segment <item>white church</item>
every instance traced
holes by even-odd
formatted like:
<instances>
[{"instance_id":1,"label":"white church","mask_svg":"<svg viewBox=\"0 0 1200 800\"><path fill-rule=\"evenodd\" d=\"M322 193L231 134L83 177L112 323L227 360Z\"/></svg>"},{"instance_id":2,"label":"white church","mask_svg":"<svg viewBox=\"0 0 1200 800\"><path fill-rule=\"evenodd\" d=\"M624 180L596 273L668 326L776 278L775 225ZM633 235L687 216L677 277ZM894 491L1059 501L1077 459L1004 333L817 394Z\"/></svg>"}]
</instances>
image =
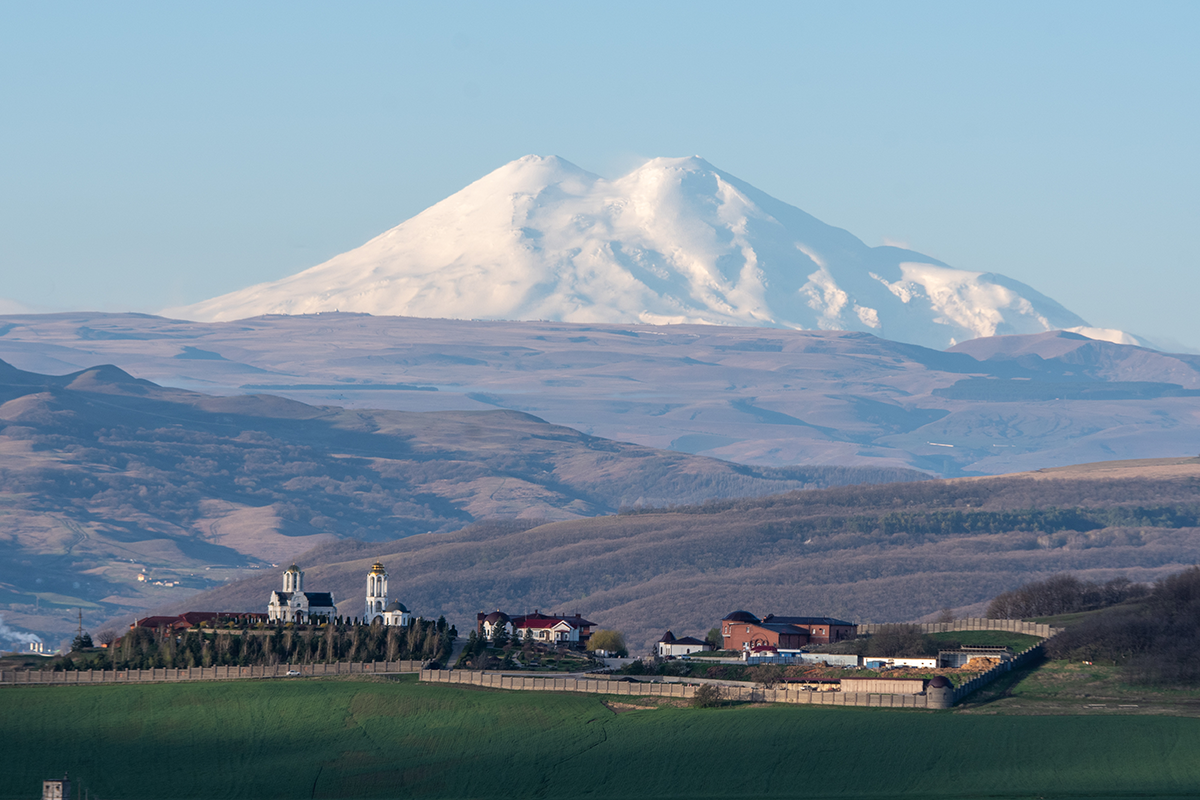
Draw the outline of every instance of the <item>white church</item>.
<instances>
[{"instance_id":1,"label":"white church","mask_svg":"<svg viewBox=\"0 0 1200 800\"><path fill-rule=\"evenodd\" d=\"M378 561L373 564L367 578L366 611L363 620L371 624L378 618L384 626L408 627L412 621L412 616L407 607L398 600L388 603L388 575L382 563Z\"/></svg>"},{"instance_id":2,"label":"white church","mask_svg":"<svg viewBox=\"0 0 1200 800\"><path fill-rule=\"evenodd\" d=\"M283 574L283 590L271 592L267 607L268 619L272 622L291 622L302 624L310 622L333 621L337 613L332 594L327 592L303 592L304 573L294 563ZM377 561L373 565L367 577L365 612L363 622L369 625L378 619L385 626L408 627L412 622L413 618L407 607L398 600L388 602L388 575L382 563Z\"/></svg>"},{"instance_id":3,"label":"white church","mask_svg":"<svg viewBox=\"0 0 1200 800\"><path fill-rule=\"evenodd\" d=\"M336 614L336 607L331 592L303 592L304 573L294 563L283 574L283 591L272 591L268 604L268 619L273 622L292 622L301 624L311 622L332 621Z\"/></svg>"}]
</instances>

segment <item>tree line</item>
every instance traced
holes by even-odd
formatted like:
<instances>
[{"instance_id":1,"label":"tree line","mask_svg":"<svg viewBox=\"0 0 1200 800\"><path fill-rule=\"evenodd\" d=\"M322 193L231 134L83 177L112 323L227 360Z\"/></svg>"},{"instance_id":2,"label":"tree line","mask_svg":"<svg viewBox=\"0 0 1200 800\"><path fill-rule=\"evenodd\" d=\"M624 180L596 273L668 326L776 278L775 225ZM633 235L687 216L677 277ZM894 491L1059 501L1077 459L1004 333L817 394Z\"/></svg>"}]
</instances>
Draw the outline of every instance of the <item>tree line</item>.
<instances>
[{"instance_id":1,"label":"tree line","mask_svg":"<svg viewBox=\"0 0 1200 800\"><path fill-rule=\"evenodd\" d=\"M1081 620L1048 641L1046 654L1052 658L1093 661L1110 661L1122 667L1125 679L1131 683L1155 686L1194 686L1200 683L1200 567L1194 567L1161 579L1138 601L1114 606Z\"/></svg>"},{"instance_id":2,"label":"tree line","mask_svg":"<svg viewBox=\"0 0 1200 800\"><path fill-rule=\"evenodd\" d=\"M112 642L106 652L76 651L56 659L53 665L54 670L181 668L223 666L269 666L279 664L312 664L345 661L361 662L411 660L446 662L458 632L441 616L437 621L417 620L404 628L384 626L380 623L312 626L282 626L266 630L217 631L134 628Z\"/></svg>"},{"instance_id":3,"label":"tree line","mask_svg":"<svg viewBox=\"0 0 1200 800\"><path fill-rule=\"evenodd\" d=\"M1146 596L1151 590L1149 586L1133 582L1121 576L1103 583L1086 581L1065 573L1039 581L1030 582L1010 591L1003 592L991 601L986 612L987 617L993 619L1021 619L1043 617L1101 609Z\"/></svg>"}]
</instances>

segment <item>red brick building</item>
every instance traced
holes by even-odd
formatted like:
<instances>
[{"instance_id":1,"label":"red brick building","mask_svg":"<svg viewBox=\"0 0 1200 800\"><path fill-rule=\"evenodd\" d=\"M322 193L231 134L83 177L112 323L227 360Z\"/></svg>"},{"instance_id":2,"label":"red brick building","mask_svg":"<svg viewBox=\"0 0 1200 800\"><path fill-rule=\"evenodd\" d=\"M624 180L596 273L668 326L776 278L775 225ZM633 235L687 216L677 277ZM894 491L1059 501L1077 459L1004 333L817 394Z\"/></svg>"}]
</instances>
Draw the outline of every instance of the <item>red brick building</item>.
<instances>
[{"instance_id":1,"label":"red brick building","mask_svg":"<svg viewBox=\"0 0 1200 800\"><path fill-rule=\"evenodd\" d=\"M769 646L782 650L794 650L810 644L823 644L855 637L857 628L854 623L827 617L786 617L769 615L761 620L748 612L740 610L727 615L720 624L723 640L723 649L738 651L759 646Z\"/></svg>"},{"instance_id":2,"label":"red brick building","mask_svg":"<svg viewBox=\"0 0 1200 800\"><path fill-rule=\"evenodd\" d=\"M233 620L240 625L248 625L268 621L268 614L249 612L198 612L192 611L176 616L153 616L142 618L131 624L130 628L169 628L175 630L185 630L197 627L202 623L225 623Z\"/></svg>"}]
</instances>

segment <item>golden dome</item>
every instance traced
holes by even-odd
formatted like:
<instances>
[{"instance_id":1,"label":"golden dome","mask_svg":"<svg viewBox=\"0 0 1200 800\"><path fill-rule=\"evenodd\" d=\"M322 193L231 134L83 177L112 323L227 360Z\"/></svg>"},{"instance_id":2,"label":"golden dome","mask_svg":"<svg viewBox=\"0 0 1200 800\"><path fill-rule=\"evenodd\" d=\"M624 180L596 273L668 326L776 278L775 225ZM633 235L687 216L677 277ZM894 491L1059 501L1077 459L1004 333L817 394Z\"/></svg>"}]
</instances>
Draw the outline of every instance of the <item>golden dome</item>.
<instances>
[{"instance_id":1,"label":"golden dome","mask_svg":"<svg viewBox=\"0 0 1200 800\"><path fill-rule=\"evenodd\" d=\"M383 565L380 561L376 561L373 565L371 569L371 574L386 574L386 571Z\"/></svg>"}]
</instances>

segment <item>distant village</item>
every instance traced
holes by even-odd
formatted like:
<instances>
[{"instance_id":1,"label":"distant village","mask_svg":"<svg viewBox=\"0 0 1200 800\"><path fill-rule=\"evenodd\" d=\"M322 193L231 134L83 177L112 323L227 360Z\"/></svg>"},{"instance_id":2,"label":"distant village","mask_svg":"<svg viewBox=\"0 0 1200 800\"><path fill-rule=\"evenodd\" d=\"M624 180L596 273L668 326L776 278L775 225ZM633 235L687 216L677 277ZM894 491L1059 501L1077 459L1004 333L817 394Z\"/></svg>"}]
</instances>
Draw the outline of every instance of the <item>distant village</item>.
<instances>
[{"instance_id":1,"label":"distant village","mask_svg":"<svg viewBox=\"0 0 1200 800\"><path fill-rule=\"evenodd\" d=\"M723 661L736 660L748 665L791 664L820 664L845 668L887 669L896 667L927 669L963 667L972 661L999 662L1012 658L1012 651L1002 647L960 647L939 652L937 656L871 657L851 653L823 652L829 646L858 637L859 624L827 616L789 616L769 614L761 618L743 609L727 614L704 638L677 635L668 629L643 658L671 660L719 651ZM295 563L282 572L282 586L268 595L265 612L188 612L174 616L151 616L136 620L130 628L179 631L218 626L281 626L366 625L402 630L422 620L398 599L389 599L388 573L383 563L377 560L366 574L362 616L340 615L331 591L306 591L304 571ZM499 610L477 612L474 628L468 636L471 646L500 647L511 643L589 652L611 664L628 659L628 651L595 647L592 639L599 626L577 613L509 612Z\"/></svg>"}]
</instances>

